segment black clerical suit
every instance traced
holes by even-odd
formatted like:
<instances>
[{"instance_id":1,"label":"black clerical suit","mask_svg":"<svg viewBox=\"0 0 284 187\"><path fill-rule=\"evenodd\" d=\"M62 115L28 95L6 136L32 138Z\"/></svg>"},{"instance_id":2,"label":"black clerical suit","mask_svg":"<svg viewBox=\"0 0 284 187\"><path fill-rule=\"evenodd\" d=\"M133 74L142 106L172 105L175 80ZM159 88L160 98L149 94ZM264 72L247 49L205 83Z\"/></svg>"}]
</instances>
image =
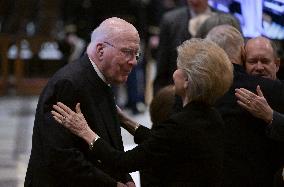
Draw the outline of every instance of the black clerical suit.
<instances>
[{"instance_id":1,"label":"black clerical suit","mask_svg":"<svg viewBox=\"0 0 284 187\"><path fill-rule=\"evenodd\" d=\"M95 143L93 149L94 155L101 159L103 163L107 164L116 171L127 172L148 168L152 168L156 177L159 181L159 186L164 187L171 186L182 187L212 187L219 186L222 180L223 170L223 121L219 113L213 108L207 105L201 103L193 102L185 106L182 111L170 117L170 119L150 130L142 126L136 130L134 138L137 143L141 143L135 148L125 153L114 149L105 142L103 138L99 138Z\"/></svg>"},{"instance_id":2,"label":"black clerical suit","mask_svg":"<svg viewBox=\"0 0 284 187\"><path fill-rule=\"evenodd\" d=\"M283 143L282 148L279 147L281 143L272 140L266 135L267 128L267 124L263 121L254 117L248 112L237 104L235 94L235 88L245 88L255 93L257 85L260 85L265 97L272 108L280 112L283 112L284 102L284 93L283 84L279 81L274 81L258 77L248 75L244 70L242 66L234 64L234 79L233 84L229 91L217 103L217 108L220 112L225 122L225 150L224 173L224 182L223 186L228 187L272 187L273 176L277 169L283 164L284 160L283 151L281 154L281 149L283 150Z\"/></svg>"},{"instance_id":3,"label":"black clerical suit","mask_svg":"<svg viewBox=\"0 0 284 187\"><path fill-rule=\"evenodd\" d=\"M111 89L103 80L99 78L87 55L84 55L81 59L62 68L52 77L40 96L36 112L33 132L32 149L25 180L25 186L51 187L60 186L81 186L79 187L90 186L116 186L116 181L126 182L131 180L130 175L125 173L112 171L103 164L102 164L90 153L89 148L83 140L77 137L56 122L51 115L52 105L59 101L64 103L74 110L76 103L81 103L81 109L90 127L95 131L111 145L115 149L123 151L123 147L119 123L117 117L116 109Z\"/></svg>"}]
</instances>

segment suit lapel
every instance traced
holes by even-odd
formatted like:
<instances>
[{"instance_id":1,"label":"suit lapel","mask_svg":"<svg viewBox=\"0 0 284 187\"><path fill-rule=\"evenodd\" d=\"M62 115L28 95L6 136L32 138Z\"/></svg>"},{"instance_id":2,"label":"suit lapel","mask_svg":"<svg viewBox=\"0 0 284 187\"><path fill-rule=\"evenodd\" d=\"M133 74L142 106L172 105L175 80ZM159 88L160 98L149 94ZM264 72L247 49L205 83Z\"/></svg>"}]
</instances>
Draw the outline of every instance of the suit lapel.
<instances>
[{"instance_id":1,"label":"suit lapel","mask_svg":"<svg viewBox=\"0 0 284 187\"><path fill-rule=\"evenodd\" d=\"M103 123L104 121L105 128L107 131L108 138L110 142L115 148L120 150L123 149L120 127L119 123L118 123L115 105L113 95L111 91L111 88L104 82L100 79L93 67L87 55L84 56L84 61L86 61L83 66L87 69L86 71L86 75L88 80L91 84L92 90L94 93L94 97L96 97L98 108L102 117Z\"/></svg>"},{"instance_id":2,"label":"suit lapel","mask_svg":"<svg viewBox=\"0 0 284 187\"><path fill-rule=\"evenodd\" d=\"M104 98L99 104L99 108L101 111L104 123L108 131L109 136L112 141L112 143L114 146L116 148L120 150L122 149L122 140L121 135L120 126L118 123L116 115L116 110L115 112L112 106L112 101L109 100L111 99Z\"/></svg>"}]
</instances>

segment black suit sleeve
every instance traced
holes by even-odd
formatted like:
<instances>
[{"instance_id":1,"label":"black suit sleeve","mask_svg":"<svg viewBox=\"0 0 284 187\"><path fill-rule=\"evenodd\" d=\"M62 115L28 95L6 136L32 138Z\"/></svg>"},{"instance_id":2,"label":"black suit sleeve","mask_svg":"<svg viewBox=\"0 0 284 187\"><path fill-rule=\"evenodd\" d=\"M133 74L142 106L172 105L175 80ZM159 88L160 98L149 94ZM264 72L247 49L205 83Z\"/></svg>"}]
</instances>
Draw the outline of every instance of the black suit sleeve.
<instances>
[{"instance_id":1,"label":"black suit sleeve","mask_svg":"<svg viewBox=\"0 0 284 187\"><path fill-rule=\"evenodd\" d=\"M173 157L174 153L173 147L175 147L177 143L181 144L181 142L174 141L177 137L173 138L172 133L173 133L172 126L176 126L173 124L161 124L158 131L153 132L150 137L141 144L140 144L133 149L125 152L119 151L113 148L105 141L101 138L96 141L94 145L93 153L102 161L102 163L107 165L116 171L125 172L131 172L151 167L159 167L165 165Z\"/></svg>"},{"instance_id":2,"label":"black suit sleeve","mask_svg":"<svg viewBox=\"0 0 284 187\"><path fill-rule=\"evenodd\" d=\"M275 140L282 141L284 141L284 115L275 111L273 111L273 120L271 124L267 126L267 133L269 137Z\"/></svg>"},{"instance_id":3,"label":"black suit sleeve","mask_svg":"<svg viewBox=\"0 0 284 187\"><path fill-rule=\"evenodd\" d=\"M135 132L134 137L134 141L136 144L140 144L144 142L144 141L148 139L151 133L150 129L147 128L141 125L140 125L138 129Z\"/></svg>"},{"instance_id":4,"label":"black suit sleeve","mask_svg":"<svg viewBox=\"0 0 284 187\"><path fill-rule=\"evenodd\" d=\"M83 150L87 151L88 149L84 142L70 133L54 120L51 114L52 105L59 101L64 103L73 109L78 101L77 96L76 85L72 85L71 81L61 80L54 85L55 91L51 95L46 91L46 96L43 102L44 107L43 116L38 118L39 120L44 119L40 128L43 128L38 132L41 132L41 140L44 146L42 160L47 167L50 173L59 179L65 177L60 182L62 182L62 186L116 186L116 181L99 169L91 162L86 159Z\"/></svg>"}]
</instances>

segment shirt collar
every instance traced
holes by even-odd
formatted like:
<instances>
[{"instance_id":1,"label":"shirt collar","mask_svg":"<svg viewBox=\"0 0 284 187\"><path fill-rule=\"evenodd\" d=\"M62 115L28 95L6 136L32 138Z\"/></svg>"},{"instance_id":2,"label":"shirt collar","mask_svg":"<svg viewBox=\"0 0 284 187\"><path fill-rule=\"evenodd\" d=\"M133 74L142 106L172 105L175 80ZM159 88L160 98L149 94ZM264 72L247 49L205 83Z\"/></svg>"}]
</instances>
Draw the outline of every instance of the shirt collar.
<instances>
[{"instance_id":1,"label":"shirt collar","mask_svg":"<svg viewBox=\"0 0 284 187\"><path fill-rule=\"evenodd\" d=\"M95 62L88 56L89 60L90 60L92 65L94 68L94 69L98 75L103 81L104 82L109 86L111 85L109 84L108 84L104 76L100 70L99 69Z\"/></svg>"}]
</instances>

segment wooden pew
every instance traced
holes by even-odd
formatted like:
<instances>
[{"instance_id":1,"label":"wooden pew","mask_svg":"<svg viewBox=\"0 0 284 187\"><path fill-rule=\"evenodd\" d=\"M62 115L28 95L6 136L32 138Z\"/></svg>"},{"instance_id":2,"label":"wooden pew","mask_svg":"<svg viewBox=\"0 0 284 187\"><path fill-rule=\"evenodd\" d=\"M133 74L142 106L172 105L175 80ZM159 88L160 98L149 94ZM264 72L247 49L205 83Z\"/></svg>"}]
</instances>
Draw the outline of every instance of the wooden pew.
<instances>
[{"instance_id":1,"label":"wooden pew","mask_svg":"<svg viewBox=\"0 0 284 187\"><path fill-rule=\"evenodd\" d=\"M48 70L48 66L44 65L44 63L54 63L54 62L42 60L38 58L35 59L35 58L28 60L21 59L19 53L15 61L14 71L15 79L15 83L16 93L19 95L39 95L46 84L48 80L48 77L52 75L55 71L55 70L49 75L46 74L46 72L51 72ZM34 55L38 54L40 50L42 45L44 42L48 42L55 41L54 39L43 36L36 36L31 38L25 37L27 38L21 38L17 39L17 45L19 50L20 48L20 44L23 39L27 40L30 45L31 50ZM37 65L39 64L43 66L43 68L37 72L37 76L33 77L29 76L29 74L27 66L31 65L31 61L37 61L32 65ZM57 65L57 69L64 65L60 62L61 63Z\"/></svg>"}]
</instances>

